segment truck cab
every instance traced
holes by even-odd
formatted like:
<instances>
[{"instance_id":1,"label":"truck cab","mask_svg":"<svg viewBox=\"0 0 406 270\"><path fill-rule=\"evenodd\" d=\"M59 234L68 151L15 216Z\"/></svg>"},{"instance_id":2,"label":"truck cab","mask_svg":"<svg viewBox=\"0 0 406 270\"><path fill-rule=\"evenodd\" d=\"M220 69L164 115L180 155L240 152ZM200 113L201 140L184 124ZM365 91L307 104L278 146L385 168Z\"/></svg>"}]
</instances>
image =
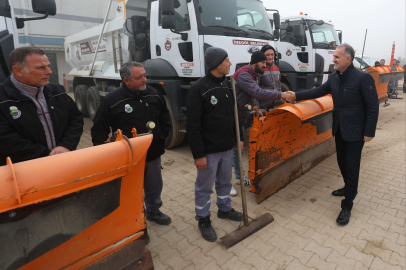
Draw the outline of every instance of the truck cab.
<instances>
[{"instance_id":1,"label":"truck cab","mask_svg":"<svg viewBox=\"0 0 406 270\"><path fill-rule=\"evenodd\" d=\"M65 41L66 60L72 69L69 75L74 77L75 100L82 111L93 119L101 98L120 85L121 80L119 70L122 63L129 61L142 62L147 73L147 83L161 92L165 97L172 119L172 130L167 140L166 147L171 148L181 143L185 135L186 112L186 97L190 86L207 72L204 59L205 50L210 47L219 47L226 50L232 65L229 76L244 65L248 64L252 53L261 49L263 45L269 44L274 46L279 34L279 14L273 15L276 30L273 30L267 13L261 1L251 0L127 0L116 3L111 10L116 10L115 19L105 23L105 28L101 25L67 37Z\"/></svg>"},{"instance_id":2,"label":"truck cab","mask_svg":"<svg viewBox=\"0 0 406 270\"><path fill-rule=\"evenodd\" d=\"M281 21L280 38L276 43L279 59L279 68L281 72L282 91L299 91L317 87L323 83L328 79L328 75L334 71L333 58L334 51L341 42L341 32L336 31L333 25L322 20L317 20L305 14L296 16L282 17Z\"/></svg>"}]
</instances>

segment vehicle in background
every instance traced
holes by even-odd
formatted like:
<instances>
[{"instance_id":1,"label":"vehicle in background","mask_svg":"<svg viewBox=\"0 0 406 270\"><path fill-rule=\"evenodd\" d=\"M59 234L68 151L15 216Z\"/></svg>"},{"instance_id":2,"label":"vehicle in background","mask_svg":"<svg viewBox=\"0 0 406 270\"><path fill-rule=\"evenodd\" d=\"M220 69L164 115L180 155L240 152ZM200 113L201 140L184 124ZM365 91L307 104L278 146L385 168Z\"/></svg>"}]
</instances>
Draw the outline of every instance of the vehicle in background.
<instances>
[{"instance_id":1,"label":"vehicle in background","mask_svg":"<svg viewBox=\"0 0 406 270\"><path fill-rule=\"evenodd\" d=\"M0 82L3 82L11 73L11 68L9 64L9 58L10 54L15 48L19 47L19 42L17 30L18 29L24 28L24 22L27 21L45 19L50 15L54 16L56 13L56 5L55 0L32 0L32 11L37 13L45 15L41 17L21 18L17 18L14 13L13 2L10 0L0 0L0 48L1 52L0 57Z\"/></svg>"},{"instance_id":2,"label":"vehicle in background","mask_svg":"<svg viewBox=\"0 0 406 270\"><path fill-rule=\"evenodd\" d=\"M249 63L251 54L267 44L274 46L279 36L279 12L272 16L275 30L274 32L262 1L250 0L207 0L203 1L193 0L127 0L117 2L115 19L95 27L67 37L65 41L66 60L72 69L68 76L74 76L73 86L77 105L83 113L93 119L99 106L101 98L121 85L119 70L122 63L129 61L143 62L147 75L147 84L157 89L163 94L172 118L172 129L166 141L166 149L181 144L185 135L186 111L186 96L191 84L206 74L204 59L205 50L210 46L224 48L228 53L232 66L231 75L239 68ZM109 5L106 17L111 10Z\"/></svg>"},{"instance_id":3,"label":"vehicle in background","mask_svg":"<svg viewBox=\"0 0 406 270\"><path fill-rule=\"evenodd\" d=\"M280 38L276 43L278 54L278 63L281 74L281 79L282 91L298 91L318 87L327 80L329 75L334 71L333 54L337 46L341 44L342 40L342 32L335 29L333 25L322 20L317 20L305 14L301 13L300 15L281 18Z\"/></svg>"}]
</instances>

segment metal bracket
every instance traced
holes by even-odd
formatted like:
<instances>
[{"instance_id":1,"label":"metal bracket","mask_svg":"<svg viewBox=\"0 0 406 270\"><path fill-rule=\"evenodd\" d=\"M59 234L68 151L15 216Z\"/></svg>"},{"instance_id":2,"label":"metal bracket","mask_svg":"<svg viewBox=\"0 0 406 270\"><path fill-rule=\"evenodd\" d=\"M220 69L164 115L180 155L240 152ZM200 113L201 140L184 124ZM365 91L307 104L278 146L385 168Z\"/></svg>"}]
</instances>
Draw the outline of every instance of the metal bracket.
<instances>
[{"instance_id":1,"label":"metal bracket","mask_svg":"<svg viewBox=\"0 0 406 270\"><path fill-rule=\"evenodd\" d=\"M11 172L12 176L11 181L13 181L14 186L15 196L18 202L18 204L21 204L21 198L19 188L17 181L16 174L15 176L15 171L11 160L10 157L7 157L6 162L8 167L9 165Z\"/></svg>"}]
</instances>

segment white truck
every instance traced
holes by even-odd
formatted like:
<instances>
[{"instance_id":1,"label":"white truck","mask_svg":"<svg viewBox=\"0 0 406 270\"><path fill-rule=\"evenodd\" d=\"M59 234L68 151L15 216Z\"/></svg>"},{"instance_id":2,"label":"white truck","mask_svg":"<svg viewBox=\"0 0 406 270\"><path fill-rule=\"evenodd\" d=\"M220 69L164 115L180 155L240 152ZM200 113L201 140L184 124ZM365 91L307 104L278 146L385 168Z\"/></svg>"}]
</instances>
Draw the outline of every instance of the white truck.
<instances>
[{"instance_id":1,"label":"white truck","mask_svg":"<svg viewBox=\"0 0 406 270\"><path fill-rule=\"evenodd\" d=\"M341 44L342 34L341 30L335 30L334 26L321 20L316 20L305 14L301 14L297 16L281 17L280 38L276 43L276 48L278 52L278 63L281 74L281 81L282 91L299 91L312 88L319 86L327 80L329 75L334 71L333 58L333 54L336 47Z\"/></svg>"},{"instance_id":2,"label":"white truck","mask_svg":"<svg viewBox=\"0 0 406 270\"><path fill-rule=\"evenodd\" d=\"M52 15L52 16L56 14L56 5L55 0L31 0L32 8L35 13L43 14L44 16L40 17L26 18L19 18L15 17L13 5L12 0L0 0L0 82L3 82L11 73L11 68L9 65L9 58L11 51L18 47L19 47L19 40L17 30L24 27L24 22L34 20L44 19L48 17L48 15Z\"/></svg>"},{"instance_id":3,"label":"white truck","mask_svg":"<svg viewBox=\"0 0 406 270\"><path fill-rule=\"evenodd\" d=\"M75 100L80 110L93 119L99 105L101 98L118 87L122 81L119 72L121 63L129 61L143 62L147 73L147 83L162 92L166 100L172 119L172 130L166 142L166 147L170 148L179 145L183 140L185 133L186 107L186 96L191 84L207 72L204 60L204 52L209 46L220 47L226 50L233 65L230 75L250 61L250 54L267 44L274 45L279 35L279 13L275 12L272 18L276 30L273 31L267 12L261 1L254 0L120 0L113 7L116 13L115 19L100 25L65 38L65 46L66 60L72 69L69 75L74 77L73 86L75 93Z\"/></svg>"}]
</instances>

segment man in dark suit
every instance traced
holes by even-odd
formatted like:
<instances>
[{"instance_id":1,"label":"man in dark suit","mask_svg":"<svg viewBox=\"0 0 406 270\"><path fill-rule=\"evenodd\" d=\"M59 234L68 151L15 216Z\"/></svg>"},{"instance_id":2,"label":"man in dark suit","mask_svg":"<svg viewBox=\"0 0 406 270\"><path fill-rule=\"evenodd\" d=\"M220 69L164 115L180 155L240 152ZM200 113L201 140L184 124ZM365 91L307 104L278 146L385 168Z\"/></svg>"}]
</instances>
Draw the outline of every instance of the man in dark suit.
<instances>
[{"instance_id":1,"label":"man in dark suit","mask_svg":"<svg viewBox=\"0 0 406 270\"><path fill-rule=\"evenodd\" d=\"M332 195L337 196L345 196L341 203L342 210L336 220L338 224L344 225L348 223L351 215L351 210L353 206L353 201L357 193L361 154L365 142L371 141L375 135L379 112L379 105L377 93L374 81L370 74L355 68L352 63L355 53L353 48L349 45L345 43L337 47L334 53L334 67L335 71L326 83L317 88L295 93L295 97L288 101L311 99L317 98L328 94L332 94L334 106L333 113L333 123L332 132L335 137L338 164L345 184L343 188L333 191Z\"/></svg>"}]
</instances>

